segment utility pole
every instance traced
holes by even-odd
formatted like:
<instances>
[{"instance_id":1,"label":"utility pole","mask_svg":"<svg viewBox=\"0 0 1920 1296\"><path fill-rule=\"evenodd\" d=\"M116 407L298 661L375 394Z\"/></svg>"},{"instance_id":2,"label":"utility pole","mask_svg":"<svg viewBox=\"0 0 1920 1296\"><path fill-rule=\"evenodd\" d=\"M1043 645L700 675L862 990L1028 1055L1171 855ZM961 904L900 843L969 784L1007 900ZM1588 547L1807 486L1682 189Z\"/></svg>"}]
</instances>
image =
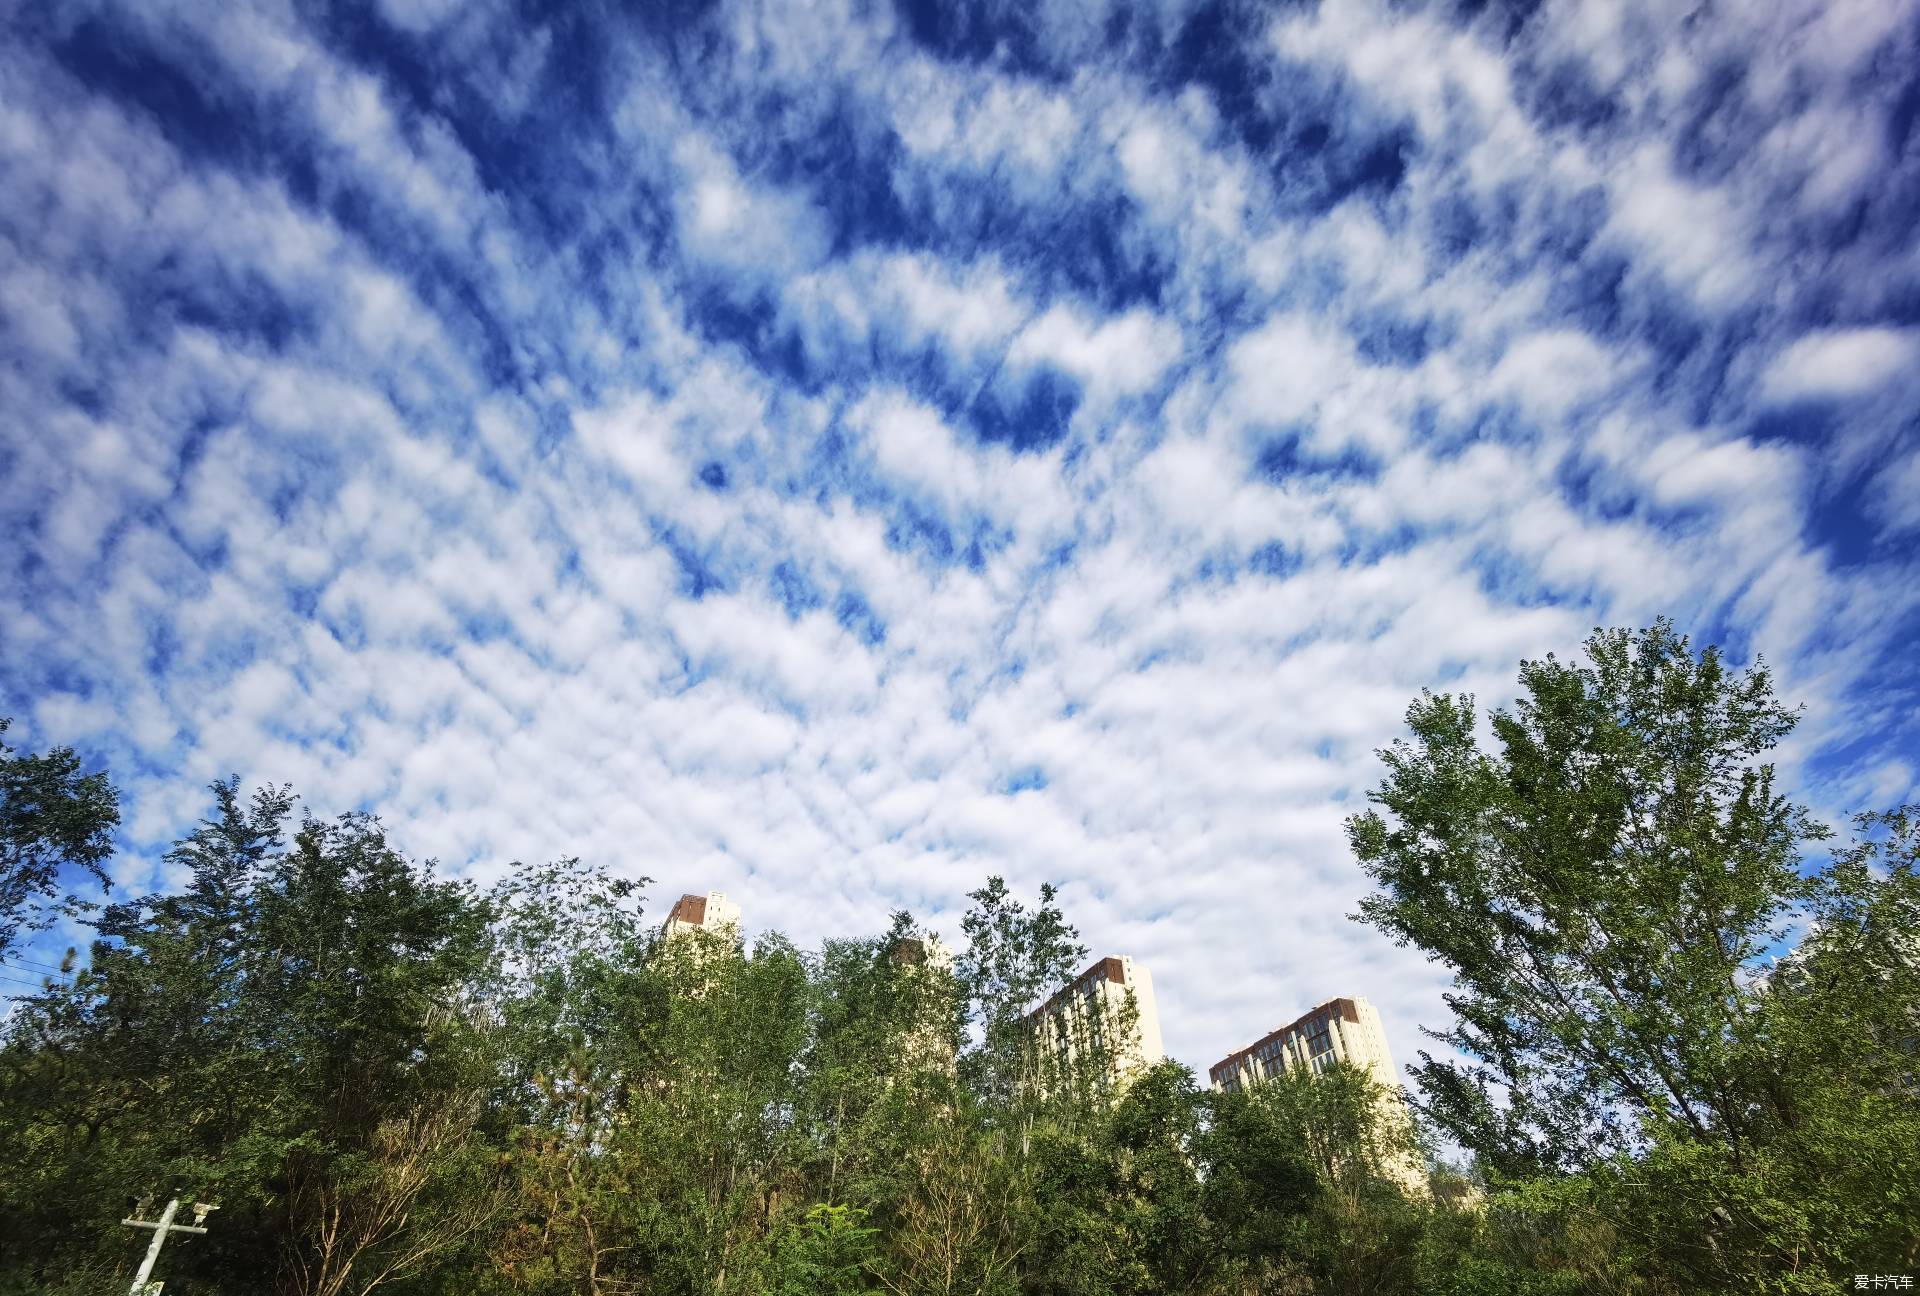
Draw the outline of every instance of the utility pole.
<instances>
[{"instance_id":1,"label":"utility pole","mask_svg":"<svg viewBox=\"0 0 1920 1296\"><path fill-rule=\"evenodd\" d=\"M168 1203L157 1222L130 1217L122 1220L123 1225L154 1230L154 1236L130 1289L130 1296L150 1296L159 1286L148 1281L164 1243L170 1233L204 1234L208 1231L202 1224L209 1213L219 1207L195 1202L194 1224L190 1225L173 1223L181 1202L174 1197ZM153 1199L149 1196L140 1200L135 1209L135 1216L146 1214Z\"/></svg>"}]
</instances>

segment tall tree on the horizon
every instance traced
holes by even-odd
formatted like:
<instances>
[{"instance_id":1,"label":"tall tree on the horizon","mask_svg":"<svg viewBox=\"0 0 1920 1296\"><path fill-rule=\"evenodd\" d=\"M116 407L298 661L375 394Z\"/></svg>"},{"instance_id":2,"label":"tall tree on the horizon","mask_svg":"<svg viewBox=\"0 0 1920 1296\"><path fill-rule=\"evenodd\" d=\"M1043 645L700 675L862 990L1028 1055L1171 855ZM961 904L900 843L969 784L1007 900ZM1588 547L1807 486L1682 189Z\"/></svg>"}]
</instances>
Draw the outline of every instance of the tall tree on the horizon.
<instances>
[{"instance_id":1,"label":"tall tree on the horizon","mask_svg":"<svg viewBox=\"0 0 1920 1296\"><path fill-rule=\"evenodd\" d=\"M1756 960L1784 937L1783 919L1810 894L1799 872L1800 848L1827 832L1776 790L1774 766L1761 759L1795 724L1762 662L1736 672L1712 646L1698 653L1664 620L1641 632L1597 631L1586 643L1588 662L1524 661L1517 705L1489 713L1495 750L1482 749L1473 697L1423 693L1406 715L1413 735L1380 752L1388 774L1369 798L1377 807L1347 821L1351 846L1379 890L1362 901L1358 917L1452 968L1457 1026L1437 1036L1478 1062L1424 1061L1415 1069L1429 1109L1443 1128L1504 1174L1576 1168L1643 1142L1649 1123L1676 1122L1698 1139L1724 1142L1737 1156L1754 1120L1732 1036L1754 1010Z\"/></svg>"},{"instance_id":2,"label":"tall tree on the horizon","mask_svg":"<svg viewBox=\"0 0 1920 1296\"><path fill-rule=\"evenodd\" d=\"M105 867L120 818L117 792L105 771L82 773L82 762L71 747L56 747L38 755L17 750L3 741L12 720L0 717L0 959L15 951L22 932L42 929L63 916L80 911L80 902L65 892L74 871L106 888L112 884Z\"/></svg>"},{"instance_id":3,"label":"tall tree on the horizon","mask_svg":"<svg viewBox=\"0 0 1920 1296\"><path fill-rule=\"evenodd\" d=\"M994 876L968 896L973 902L961 923L968 942L954 969L966 1003L974 1041L961 1058L961 1071L985 1102L1009 1111L1033 1093L1037 1060L1030 1013L1047 995L1067 984L1088 952L1056 903L1057 890L1050 884L1040 886L1038 906L1030 911L1016 899L1001 877Z\"/></svg>"},{"instance_id":4,"label":"tall tree on the horizon","mask_svg":"<svg viewBox=\"0 0 1920 1296\"><path fill-rule=\"evenodd\" d=\"M1867 1262L1863 1250L1920 1235L1920 1201L1895 1183L1920 1154L1920 1096L1913 1081L1920 1012L1904 980L1920 942L1911 818L1875 820L1893 844L1866 843L1810 870L1801 851L1831 834L1779 790L1768 754L1796 723L1761 661L1741 671L1660 621L1643 631L1595 631L1584 662L1524 661L1517 704L1488 714L1494 747L1482 746L1473 698L1424 693L1407 712L1413 736L1381 751L1387 776L1347 827L1355 854L1379 889L1361 902L1359 917L1451 968L1456 1025L1431 1034L1465 1054L1464 1063L1422 1055L1414 1070L1428 1115L1522 1198L1607 1221L1620 1255L1648 1279L1690 1290L1826 1291L1833 1265ZM1812 932L1783 972L1766 966L1796 925L1812 920Z\"/></svg>"},{"instance_id":5,"label":"tall tree on the horizon","mask_svg":"<svg viewBox=\"0 0 1920 1296\"><path fill-rule=\"evenodd\" d=\"M480 1017L460 1000L491 958L490 908L466 883L448 882L392 850L378 822L365 814L290 824L294 798L285 789L263 788L244 799L231 781L214 785L215 812L167 856L190 873L184 889L111 904L99 917L89 965L70 985L30 1003L10 1025L0 1057L0 1130L18 1138L0 1213L0 1251L31 1238L41 1283L72 1272L115 1231L128 1190L220 1202L220 1228L168 1252L170 1289L272 1289L298 1296L368 1291L428 1266L437 1251L467 1243L494 1202L479 1127L493 1080Z\"/></svg>"}]
</instances>

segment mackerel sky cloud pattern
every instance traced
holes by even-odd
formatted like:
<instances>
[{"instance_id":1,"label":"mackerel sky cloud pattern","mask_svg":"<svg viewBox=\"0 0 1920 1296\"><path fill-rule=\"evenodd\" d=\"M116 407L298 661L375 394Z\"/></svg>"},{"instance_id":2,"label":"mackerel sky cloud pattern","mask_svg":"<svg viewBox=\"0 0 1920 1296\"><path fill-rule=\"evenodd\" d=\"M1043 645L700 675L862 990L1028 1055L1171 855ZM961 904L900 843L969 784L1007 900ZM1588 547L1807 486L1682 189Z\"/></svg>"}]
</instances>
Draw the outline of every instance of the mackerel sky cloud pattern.
<instances>
[{"instance_id":1,"label":"mackerel sky cloud pattern","mask_svg":"<svg viewBox=\"0 0 1920 1296\"><path fill-rule=\"evenodd\" d=\"M1 700L27 745L69 742L109 763L127 790L121 882L164 885L163 847L201 814L212 778L292 782L317 812L377 806L410 851L483 881L519 860L575 854L659 879L655 896L718 887L798 939L877 930L902 905L953 933L965 891L999 871L1024 891L1052 878L1090 944L1154 968L1170 1051L1197 1068L1336 993L1373 997L1404 1061L1443 1011L1436 972L1345 919L1364 888L1340 834L1420 687L1508 696L1518 660L1663 613L1741 656L1763 651L1806 716L1784 757L1799 792L1830 818L1915 797L1920 732L1920 10L1902 3L1484 5L691 4L384 3L376 8L81 0L5 6L0 51Z\"/></svg>"}]
</instances>

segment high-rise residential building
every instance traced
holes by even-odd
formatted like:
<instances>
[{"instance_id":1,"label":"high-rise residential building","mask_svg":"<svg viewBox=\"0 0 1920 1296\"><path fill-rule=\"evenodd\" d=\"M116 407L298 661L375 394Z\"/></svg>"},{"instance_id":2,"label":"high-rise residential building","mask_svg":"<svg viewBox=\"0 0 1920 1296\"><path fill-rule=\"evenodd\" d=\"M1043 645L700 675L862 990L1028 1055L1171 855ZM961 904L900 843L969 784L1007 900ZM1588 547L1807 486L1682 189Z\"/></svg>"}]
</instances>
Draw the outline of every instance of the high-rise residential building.
<instances>
[{"instance_id":1,"label":"high-rise residential building","mask_svg":"<svg viewBox=\"0 0 1920 1296\"><path fill-rule=\"evenodd\" d=\"M1365 998L1352 997L1329 1000L1215 1064L1209 1072L1215 1090L1239 1091L1291 1067L1305 1067L1319 1074L1340 1061L1364 1071L1375 1083L1386 1087L1381 1099L1383 1118L1403 1127L1408 1118L1399 1098L1401 1089L1379 1014ZM1427 1176L1421 1161L1409 1154L1391 1157L1381 1169L1410 1192L1425 1193Z\"/></svg>"},{"instance_id":2,"label":"high-rise residential building","mask_svg":"<svg viewBox=\"0 0 1920 1296\"><path fill-rule=\"evenodd\" d=\"M1380 1084L1399 1084L1379 1016L1367 999L1355 997L1330 1000L1215 1064L1209 1071L1214 1088L1225 1091L1236 1090L1296 1064L1320 1071L1342 1060L1371 1073Z\"/></svg>"},{"instance_id":3,"label":"high-rise residential building","mask_svg":"<svg viewBox=\"0 0 1920 1296\"><path fill-rule=\"evenodd\" d=\"M910 1011L920 1014L900 1043L901 1057L913 1068L930 1068L952 1073L958 1061L950 1023L951 979L955 956L934 934L902 937L895 941L889 953L902 977Z\"/></svg>"},{"instance_id":4,"label":"high-rise residential building","mask_svg":"<svg viewBox=\"0 0 1920 1296\"><path fill-rule=\"evenodd\" d=\"M686 893L675 903L662 929L663 938L669 941L686 932L701 931L737 939L742 910L722 892L711 891L704 896Z\"/></svg>"},{"instance_id":5,"label":"high-rise residential building","mask_svg":"<svg viewBox=\"0 0 1920 1296\"><path fill-rule=\"evenodd\" d=\"M1126 956L1104 957L1027 1017L1041 1027L1043 1044L1052 1046L1063 1058L1072 1059L1081 1037L1108 1047L1110 1079L1123 1086L1138 1072L1165 1058L1152 976L1145 966ZM1126 1021L1129 998L1133 1009L1131 1025L1118 1040L1108 1035Z\"/></svg>"}]
</instances>

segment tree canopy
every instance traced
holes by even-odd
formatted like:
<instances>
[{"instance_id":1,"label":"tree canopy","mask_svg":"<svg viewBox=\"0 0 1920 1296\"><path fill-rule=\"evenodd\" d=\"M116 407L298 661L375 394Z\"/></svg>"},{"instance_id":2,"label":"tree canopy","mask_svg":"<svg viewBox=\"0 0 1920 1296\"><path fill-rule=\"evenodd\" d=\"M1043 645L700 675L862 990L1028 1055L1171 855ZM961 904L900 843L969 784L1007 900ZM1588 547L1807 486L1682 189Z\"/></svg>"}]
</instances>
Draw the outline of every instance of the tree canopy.
<instances>
[{"instance_id":1,"label":"tree canopy","mask_svg":"<svg viewBox=\"0 0 1920 1296\"><path fill-rule=\"evenodd\" d=\"M57 747L39 755L17 751L3 741L11 721L0 717L0 958L15 950L22 933L42 929L84 907L72 891L73 875L88 876L103 887L111 885L105 866L119 819L118 797L105 772L81 773L82 761L71 748Z\"/></svg>"},{"instance_id":2,"label":"tree canopy","mask_svg":"<svg viewBox=\"0 0 1920 1296\"><path fill-rule=\"evenodd\" d=\"M1489 712L1485 742L1473 698L1424 693L1407 712L1411 734L1380 753L1387 775L1348 827L1354 853L1379 889L1361 901L1358 916L1452 971L1455 1026L1431 1033L1461 1058L1422 1057L1414 1072L1426 1114L1503 1185L1550 1184L1560 1204L1594 1213L1643 1277L1693 1290L1824 1290L1846 1263L1913 1264L1920 1223L1897 1166L1917 1165L1914 1013L1911 815L1863 819L1861 840L1825 862L1806 854L1830 833L1782 793L1768 755L1797 719L1777 697L1764 662L1734 670L1714 647L1697 651L1664 620L1641 632L1596 631L1581 662L1523 662L1516 705ZM1797 929L1804 935L1783 970L1772 970Z\"/></svg>"}]
</instances>

